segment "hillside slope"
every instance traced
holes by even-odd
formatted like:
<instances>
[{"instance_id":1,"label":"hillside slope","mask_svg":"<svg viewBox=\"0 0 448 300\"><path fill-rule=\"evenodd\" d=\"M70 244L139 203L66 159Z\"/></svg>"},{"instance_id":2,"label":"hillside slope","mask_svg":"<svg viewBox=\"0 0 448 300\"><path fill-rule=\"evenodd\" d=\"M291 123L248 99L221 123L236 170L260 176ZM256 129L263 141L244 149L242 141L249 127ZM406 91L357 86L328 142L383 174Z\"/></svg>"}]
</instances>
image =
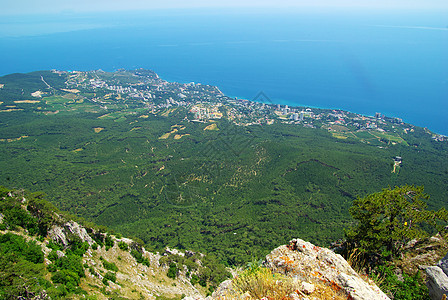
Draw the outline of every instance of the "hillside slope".
<instances>
[{"instance_id":1,"label":"hillside slope","mask_svg":"<svg viewBox=\"0 0 448 300\"><path fill-rule=\"evenodd\" d=\"M389 299L366 275L359 276L341 256L328 249L317 246L297 238L271 251L262 262L248 264L246 268L227 269L212 256L191 251L166 248L162 253L153 253L146 250L141 241L122 237L121 235L61 212L43 198L42 193L30 193L0 187L0 299L14 299L19 296L25 299L176 299L260 299L264 297L271 299ZM401 256L386 264L381 264L387 277L376 279L390 296L407 299L412 289L419 288L419 298L429 293L422 290L420 274L424 274L419 270L435 264L447 251L446 233L434 237L412 241L404 247ZM351 257L351 264L357 265L356 257Z\"/></svg>"},{"instance_id":2,"label":"hillside slope","mask_svg":"<svg viewBox=\"0 0 448 300\"><path fill-rule=\"evenodd\" d=\"M15 299L20 296L24 299L38 299L83 298L88 295L88 299L180 299L186 296L199 297L208 293L230 274L220 265L202 254L189 251L183 252L167 249L163 254L147 252L140 242L113 234L95 226L82 226L41 198L41 194L32 194L1 188L0 193L0 299Z\"/></svg>"}]
</instances>

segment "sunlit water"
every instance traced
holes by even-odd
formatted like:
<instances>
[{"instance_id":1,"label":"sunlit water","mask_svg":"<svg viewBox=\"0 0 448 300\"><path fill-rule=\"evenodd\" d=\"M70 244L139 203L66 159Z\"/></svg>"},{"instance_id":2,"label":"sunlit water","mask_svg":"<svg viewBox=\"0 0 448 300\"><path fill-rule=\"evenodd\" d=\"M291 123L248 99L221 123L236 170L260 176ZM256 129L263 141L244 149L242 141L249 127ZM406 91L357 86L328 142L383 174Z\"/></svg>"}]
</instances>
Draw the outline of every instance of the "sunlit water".
<instances>
[{"instance_id":1,"label":"sunlit water","mask_svg":"<svg viewBox=\"0 0 448 300\"><path fill-rule=\"evenodd\" d=\"M167 11L98 15L68 15L25 18L3 18L0 22L0 74L47 69L78 70L101 69L111 71L120 68L153 68L163 79L184 82L197 82L216 85L228 95L252 100L261 90L275 103L328 108L338 108L369 115L379 112L396 117L439 133L448 134L448 18L446 13L370 13L362 12L246 11L227 11Z\"/></svg>"}]
</instances>

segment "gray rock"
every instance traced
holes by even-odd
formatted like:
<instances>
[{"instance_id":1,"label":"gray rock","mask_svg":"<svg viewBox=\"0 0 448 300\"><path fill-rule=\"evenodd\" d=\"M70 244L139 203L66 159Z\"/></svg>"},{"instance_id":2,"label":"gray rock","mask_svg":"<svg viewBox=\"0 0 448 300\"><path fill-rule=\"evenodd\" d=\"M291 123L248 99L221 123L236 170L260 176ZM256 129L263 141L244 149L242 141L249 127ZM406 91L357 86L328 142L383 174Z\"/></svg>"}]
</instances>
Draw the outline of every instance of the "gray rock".
<instances>
[{"instance_id":1,"label":"gray rock","mask_svg":"<svg viewBox=\"0 0 448 300\"><path fill-rule=\"evenodd\" d=\"M172 249L168 247L167 247L165 251L168 254L182 256L182 257L185 256L185 253L182 252L178 250L173 248L174 249Z\"/></svg>"},{"instance_id":2,"label":"gray rock","mask_svg":"<svg viewBox=\"0 0 448 300\"><path fill-rule=\"evenodd\" d=\"M434 300L438 300L442 299L443 295L448 295L448 277L439 266L432 266L425 269L427 276L427 282L426 284L428 288L430 297Z\"/></svg>"},{"instance_id":3,"label":"gray rock","mask_svg":"<svg viewBox=\"0 0 448 300\"><path fill-rule=\"evenodd\" d=\"M437 266L441 268L446 275L448 276L448 254L440 260L437 265Z\"/></svg>"},{"instance_id":4,"label":"gray rock","mask_svg":"<svg viewBox=\"0 0 448 300\"><path fill-rule=\"evenodd\" d=\"M368 285L365 281L361 279L357 276L354 276L343 273L337 276L337 281L342 289L346 291L354 299L390 299L377 288L376 289Z\"/></svg>"},{"instance_id":5,"label":"gray rock","mask_svg":"<svg viewBox=\"0 0 448 300\"><path fill-rule=\"evenodd\" d=\"M58 226L53 226L48 233L49 237L55 242L61 244L66 248L69 244L67 236L74 236L79 237L82 242L86 242L90 245L94 244L93 240L88 234L85 228L73 221L71 221L64 224L64 227Z\"/></svg>"},{"instance_id":6,"label":"gray rock","mask_svg":"<svg viewBox=\"0 0 448 300\"><path fill-rule=\"evenodd\" d=\"M54 226L49 230L48 234L51 239L55 242L61 244L65 247L68 246L68 242L63 228L59 226Z\"/></svg>"},{"instance_id":7,"label":"gray rock","mask_svg":"<svg viewBox=\"0 0 448 300\"><path fill-rule=\"evenodd\" d=\"M57 249L56 253L59 259L60 258L61 258L65 256L65 255L62 251L58 250Z\"/></svg>"},{"instance_id":8,"label":"gray rock","mask_svg":"<svg viewBox=\"0 0 448 300\"><path fill-rule=\"evenodd\" d=\"M414 248L418 243L419 242L418 239L413 239L407 243L404 247L404 249L407 249Z\"/></svg>"},{"instance_id":9,"label":"gray rock","mask_svg":"<svg viewBox=\"0 0 448 300\"><path fill-rule=\"evenodd\" d=\"M302 282L300 290L304 293L308 295L314 292L315 290L315 285L310 283L304 282Z\"/></svg>"},{"instance_id":10,"label":"gray rock","mask_svg":"<svg viewBox=\"0 0 448 300\"><path fill-rule=\"evenodd\" d=\"M89 236L85 228L81 226L77 223L73 221L72 221L65 223L65 227L68 231L77 236L83 241L81 242L87 242L90 246L95 243L94 242L93 239Z\"/></svg>"},{"instance_id":11,"label":"gray rock","mask_svg":"<svg viewBox=\"0 0 448 300\"><path fill-rule=\"evenodd\" d=\"M278 272L290 276L297 276L298 280L309 282L319 281L323 281L338 285L342 289L355 300L390 299L372 282L366 282L355 272L343 257L326 248L321 248L300 239L293 239L288 246L282 246L275 249L266 257L265 265L275 272Z\"/></svg>"},{"instance_id":12,"label":"gray rock","mask_svg":"<svg viewBox=\"0 0 448 300\"><path fill-rule=\"evenodd\" d=\"M213 292L212 297L213 299L217 299L221 297L225 297L232 289L232 280L225 280L225 281L221 283L217 289Z\"/></svg>"},{"instance_id":13,"label":"gray rock","mask_svg":"<svg viewBox=\"0 0 448 300\"><path fill-rule=\"evenodd\" d=\"M303 300L304 298L299 296L297 293L293 293L289 295L289 298L292 300Z\"/></svg>"}]
</instances>

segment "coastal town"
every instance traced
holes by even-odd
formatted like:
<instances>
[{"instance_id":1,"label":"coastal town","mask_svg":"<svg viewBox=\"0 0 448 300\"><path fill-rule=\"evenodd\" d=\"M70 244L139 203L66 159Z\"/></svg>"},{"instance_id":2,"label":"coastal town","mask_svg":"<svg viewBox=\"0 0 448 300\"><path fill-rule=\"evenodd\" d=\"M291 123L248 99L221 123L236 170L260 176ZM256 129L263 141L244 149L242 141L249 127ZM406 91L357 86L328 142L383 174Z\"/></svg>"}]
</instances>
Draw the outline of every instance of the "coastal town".
<instances>
[{"instance_id":1,"label":"coastal town","mask_svg":"<svg viewBox=\"0 0 448 300\"><path fill-rule=\"evenodd\" d=\"M188 117L191 121L204 122L224 118L240 126L271 125L276 122L312 128L323 128L331 132L334 137L339 139L356 138L368 142L369 139L377 139L391 144L406 143L402 136L411 133L416 130L415 126L405 123L399 118L389 117L377 112L372 116L366 116L341 110L304 107L293 107L272 103L267 96L259 97L252 101L229 97L223 94L217 87L198 83L183 83L169 82L162 79L154 72L149 70L140 69L133 71L120 70L111 74L103 71L81 72L70 72L67 84L67 89L81 89L86 92L94 91L96 96L90 100L99 104L106 108L110 105L114 105L118 100L131 106L130 102L141 105L156 114L166 114L167 110L182 107L186 108L190 113ZM425 129L434 141L442 142L448 140L446 136L433 133Z\"/></svg>"},{"instance_id":2,"label":"coastal town","mask_svg":"<svg viewBox=\"0 0 448 300\"><path fill-rule=\"evenodd\" d=\"M45 91L41 90L33 91L29 97L38 100L30 102L37 102L42 98L50 107L39 107L42 113L52 114L74 106L92 112L103 112L102 118L124 117L128 115L143 114L150 114L168 117L181 108L186 112L185 117L188 121L206 123L223 119L227 120L239 126L268 126L278 123L309 128L319 128L329 131L334 138L343 140L353 138L368 143L393 145L398 144L407 144L405 137L417 130L421 130L435 141L440 142L448 141L447 136L437 134L403 122L400 118L389 117L377 112L373 116L368 116L336 109L326 109L310 107L291 106L272 103L267 96L261 93L253 101L226 96L218 87L191 82L187 83L168 82L162 79L152 70L138 69L133 71L121 70L114 72L105 72L101 70L87 72L75 71L61 71L53 70L52 73L67 78L64 89L53 89L42 76L42 80L49 88ZM8 110L21 109L9 105ZM57 99L72 100L63 103Z\"/></svg>"}]
</instances>

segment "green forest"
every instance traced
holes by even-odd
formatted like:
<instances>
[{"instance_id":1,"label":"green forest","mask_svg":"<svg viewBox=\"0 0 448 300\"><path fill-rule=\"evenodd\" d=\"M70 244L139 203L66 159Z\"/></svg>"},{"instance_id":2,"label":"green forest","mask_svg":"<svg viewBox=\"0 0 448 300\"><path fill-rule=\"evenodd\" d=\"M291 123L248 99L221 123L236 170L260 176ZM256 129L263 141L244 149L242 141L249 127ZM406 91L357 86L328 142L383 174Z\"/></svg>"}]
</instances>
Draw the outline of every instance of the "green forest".
<instances>
[{"instance_id":1,"label":"green forest","mask_svg":"<svg viewBox=\"0 0 448 300\"><path fill-rule=\"evenodd\" d=\"M239 126L225 118L204 122L193 122L188 107L165 108L156 113L141 103L127 99L116 100L116 107L109 103L107 113L90 99L107 94L102 90L92 91L78 87L80 93L70 97L61 90L67 88L66 77L49 72L4 76L0 80L6 86L0 90L0 184L12 189L23 188L32 191L43 191L57 208L110 228L125 235L138 237L152 250L160 250L168 246L180 249L188 249L215 254L224 264L237 265L262 257L274 248L297 236L323 246L343 237L343 229L355 223L348 211L354 200L385 188L406 184L423 186L430 197L427 202L431 210L446 206L448 177L447 143L432 140L424 129L416 127L412 134L403 136L407 143L368 143L356 138L335 138L326 128L311 128L276 122L271 125ZM37 89L48 94L35 103L25 103ZM398 167L394 166L395 156L403 160ZM50 88L40 79L42 73ZM215 130L206 129L212 123Z\"/></svg>"}]
</instances>

